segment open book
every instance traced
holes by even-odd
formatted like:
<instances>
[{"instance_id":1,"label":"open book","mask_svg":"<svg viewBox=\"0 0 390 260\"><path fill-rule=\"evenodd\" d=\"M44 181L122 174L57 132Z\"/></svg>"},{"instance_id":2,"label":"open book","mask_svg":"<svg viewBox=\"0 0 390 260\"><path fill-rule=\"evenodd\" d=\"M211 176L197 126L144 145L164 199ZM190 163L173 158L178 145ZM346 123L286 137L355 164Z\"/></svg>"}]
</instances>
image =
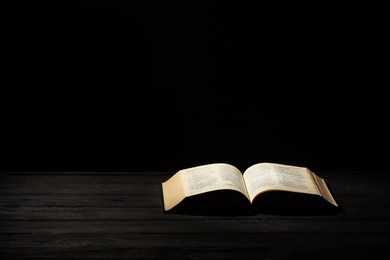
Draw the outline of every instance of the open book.
<instances>
[{"instance_id":1,"label":"open book","mask_svg":"<svg viewBox=\"0 0 390 260\"><path fill-rule=\"evenodd\" d=\"M248 208L252 208L256 205L261 208L273 208L282 207L289 208L304 207L309 210L317 206L329 206L332 208L339 206L332 195L324 180L307 168L303 167L282 164L265 162L252 165L242 173L239 169L232 165L224 163L218 163L208 164L180 170L162 184L163 206L164 212L173 211L174 209L186 207L187 210L205 208L211 209L222 208L231 210L237 207Z\"/></svg>"}]
</instances>

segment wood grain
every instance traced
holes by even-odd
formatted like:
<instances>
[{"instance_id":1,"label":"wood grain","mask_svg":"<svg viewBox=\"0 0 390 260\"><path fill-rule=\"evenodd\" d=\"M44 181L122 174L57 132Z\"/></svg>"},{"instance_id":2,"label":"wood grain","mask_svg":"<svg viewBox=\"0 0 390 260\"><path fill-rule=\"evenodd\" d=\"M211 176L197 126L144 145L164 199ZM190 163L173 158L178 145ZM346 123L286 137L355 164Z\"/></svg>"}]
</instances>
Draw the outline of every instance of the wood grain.
<instances>
[{"instance_id":1,"label":"wood grain","mask_svg":"<svg viewBox=\"0 0 390 260\"><path fill-rule=\"evenodd\" d=\"M381 257L390 245L390 193L389 189L390 173L378 172L349 172L317 173L329 183L332 191L344 210L342 214L313 216L301 215L290 216L282 215L262 214L235 216L222 216L163 214L160 185L173 173L147 172L142 173L66 172L0 172L0 254L6 258L48 258L65 259L69 258L150 259L162 258L171 259L257 259L313 258L326 259L337 257L353 257L357 259Z\"/></svg>"}]
</instances>

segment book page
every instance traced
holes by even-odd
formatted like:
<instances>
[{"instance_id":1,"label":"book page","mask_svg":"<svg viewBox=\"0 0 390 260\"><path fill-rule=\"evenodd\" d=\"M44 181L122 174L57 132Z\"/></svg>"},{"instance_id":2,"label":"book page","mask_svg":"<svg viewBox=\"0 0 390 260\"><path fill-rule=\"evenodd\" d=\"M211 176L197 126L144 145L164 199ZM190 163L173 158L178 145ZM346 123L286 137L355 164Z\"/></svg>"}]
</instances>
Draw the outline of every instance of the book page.
<instances>
[{"instance_id":1,"label":"book page","mask_svg":"<svg viewBox=\"0 0 390 260\"><path fill-rule=\"evenodd\" d=\"M186 197L206 192L217 190L227 189L231 190L235 190L242 193L249 199L242 176L242 173L235 167L231 165L222 163L216 163L180 170L179 173L181 174L183 186L184 193Z\"/></svg>"},{"instance_id":2,"label":"book page","mask_svg":"<svg viewBox=\"0 0 390 260\"><path fill-rule=\"evenodd\" d=\"M323 179L314 173L312 171L311 173L313 176L319 190L323 197L329 202L335 206L338 206L337 202L336 202L331 193L327 185Z\"/></svg>"},{"instance_id":3,"label":"book page","mask_svg":"<svg viewBox=\"0 0 390 260\"><path fill-rule=\"evenodd\" d=\"M273 190L279 190L312 194L320 194L311 174L307 168L273 163L259 163L248 168L243 175L246 186L251 202L258 195L263 192Z\"/></svg>"},{"instance_id":4,"label":"book page","mask_svg":"<svg viewBox=\"0 0 390 260\"><path fill-rule=\"evenodd\" d=\"M183 191L181 175L179 174L175 174L170 178L166 181L162 183L163 198L164 210L167 210L166 211L171 209L181 202L185 197L184 191Z\"/></svg>"}]
</instances>

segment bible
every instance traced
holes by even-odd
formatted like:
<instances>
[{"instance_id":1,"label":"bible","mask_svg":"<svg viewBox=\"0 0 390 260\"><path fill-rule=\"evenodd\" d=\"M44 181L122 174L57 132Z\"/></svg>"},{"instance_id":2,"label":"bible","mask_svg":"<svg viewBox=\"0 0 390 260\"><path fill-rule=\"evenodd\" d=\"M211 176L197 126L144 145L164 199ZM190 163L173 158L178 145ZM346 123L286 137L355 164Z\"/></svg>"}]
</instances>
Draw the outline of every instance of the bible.
<instances>
[{"instance_id":1,"label":"bible","mask_svg":"<svg viewBox=\"0 0 390 260\"><path fill-rule=\"evenodd\" d=\"M324 179L305 167L276 163L264 162L252 165L243 172L233 165L222 163L213 163L180 170L161 184L163 204L163 211L167 213L178 211L195 212L200 210L232 212L236 210L262 210L285 211L299 210L314 211L320 208L338 208L339 206Z\"/></svg>"}]
</instances>

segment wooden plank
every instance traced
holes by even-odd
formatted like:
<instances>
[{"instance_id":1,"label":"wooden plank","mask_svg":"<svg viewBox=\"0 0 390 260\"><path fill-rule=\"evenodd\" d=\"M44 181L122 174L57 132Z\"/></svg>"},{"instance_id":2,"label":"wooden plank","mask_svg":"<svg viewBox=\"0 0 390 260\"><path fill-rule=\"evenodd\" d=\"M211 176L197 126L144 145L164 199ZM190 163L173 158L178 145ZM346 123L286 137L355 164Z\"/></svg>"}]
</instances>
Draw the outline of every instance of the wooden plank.
<instances>
[{"instance_id":1,"label":"wooden plank","mask_svg":"<svg viewBox=\"0 0 390 260\"><path fill-rule=\"evenodd\" d=\"M74 257L78 258L93 257L101 257L115 258L119 257L130 258L160 258L164 256L168 258L222 258L231 259L231 257L242 258L284 257L291 256L303 256L311 258L321 258L325 255L330 257L363 256L378 257L389 245L387 234L366 235L348 234L341 236L337 234L322 235L310 234L305 235L299 234L258 234L254 235L242 234L235 235L223 234L195 235L197 234L160 235L150 234L136 235L130 234L112 235L103 234L91 236L87 234L81 234L33 235L27 234L19 236L19 240L9 240L9 236L0 236L0 252L4 255L35 257Z\"/></svg>"},{"instance_id":2,"label":"wooden plank","mask_svg":"<svg viewBox=\"0 0 390 260\"><path fill-rule=\"evenodd\" d=\"M15 194L9 195L0 195L0 207L18 207L22 206L37 207L51 207L55 206L60 207L95 207L99 206L106 207L162 207L162 202L159 194L78 194ZM390 207L390 200L385 198L379 199L377 194L371 193L366 194L337 194L337 198L342 206L346 209L349 208L369 207L373 208L384 207Z\"/></svg>"},{"instance_id":3,"label":"wooden plank","mask_svg":"<svg viewBox=\"0 0 390 260\"><path fill-rule=\"evenodd\" d=\"M22 258L23 259L36 258L45 259L49 258L62 259L181 259L257 259L333 259L337 258L342 259L383 259L388 253L388 249L381 247L329 247L325 246L307 247L268 247L260 246L257 248L190 248L185 247L171 248L128 248L124 247L109 249L105 249L87 248L82 250L78 249L42 249L38 248L17 250L7 249L0 250L0 254L6 259Z\"/></svg>"},{"instance_id":4,"label":"wooden plank","mask_svg":"<svg viewBox=\"0 0 390 260\"><path fill-rule=\"evenodd\" d=\"M162 208L138 207L51 207L35 207L21 206L19 207L0 207L0 220L45 220L49 221L56 220L137 220L141 219L146 220L160 220L173 219L177 220L184 219L192 219L194 220L203 218L228 219L234 217L239 218L256 219L264 217L273 218L290 218L294 217L294 219L300 218L305 219L309 218L324 219L334 218L337 219L370 219L373 221L379 219L390 219L390 208L348 208L345 214L330 216L325 215L311 216L294 216L265 214L229 216L188 215L172 214L162 214Z\"/></svg>"},{"instance_id":5,"label":"wooden plank","mask_svg":"<svg viewBox=\"0 0 390 260\"><path fill-rule=\"evenodd\" d=\"M22 206L33 207L157 207L162 208L162 202L161 197L155 194L131 194L129 195L117 194L112 195L108 194L87 194L83 195L77 194L54 194L50 195L46 194L37 195L23 194L16 194L12 195L0 195L0 207L18 207Z\"/></svg>"},{"instance_id":6,"label":"wooden plank","mask_svg":"<svg viewBox=\"0 0 390 260\"><path fill-rule=\"evenodd\" d=\"M159 175L164 176L168 178L177 172L179 170L178 168L176 172L175 170L169 171L0 171L0 175L52 175L94 175L92 176L101 175L106 175L113 176L118 175L143 176L148 175L146 176ZM386 176L390 173L387 171L327 171L314 171L319 175L323 177L330 176L339 176L343 175L348 176L352 176L350 175L356 176L360 175L365 176L369 175L370 176Z\"/></svg>"},{"instance_id":7,"label":"wooden plank","mask_svg":"<svg viewBox=\"0 0 390 260\"><path fill-rule=\"evenodd\" d=\"M171 175L164 173L157 173L148 175L127 173L114 174L106 173L69 173L58 174L47 173L43 174L0 174L0 255L6 257L37 258L52 257L57 259L68 258L122 258L153 259L158 258L181 259L306 258L320 258L327 259L337 257L378 258L387 252L390 243L388 239L390 234L389 175L383 174L330 174L325 177L346 213L332 216L288 216L259 214L247 216L203 216L172 214L163 214L162 209L160 183Z\"/></svg>"},{"instance_id":8,"label":"wooden plank","mask_svg":"<svg viewBox=\"0 0 390 260\"><path fill-rule=\"evenodd\" d=\"M0 195L21 194L161 194L161 182L166 179L166 175L153 175L149 176L141 175L116 175L114 176L106 175L13 175L0 175ZM373 176L369 175L358 175L354 176L346 175L333 176L325 178L334 194L374 194L378 196L390 193L388 188L390 183L390 176L384 175Z\"/></svg>"},{"instance_id":9,"label":"wooden plank","mask_svg":"<svg viewBox=\"0 0 390 260\"><path fill-rule=\"evenodd\" d=\"M0 194L151 194L159 194L161 191L162 176L129 176L125 175L115 176L101 176L67 175L20 175L16 176L8 175L0 176Z\"/></svg>"},{"instance_id":10,"label":"wooden plank","mask_svg":"<svg viewBox=\"0 0 390 260\"><path fill-rule=\"evenodd\" d=\"M263 234L259 233L253 234L231 234L227 233L213 234L137 234L130 233L111 234L78 234L53 234L49 236L45 234L21 234L16 236L20 239L8 239L12 236L6 235L0 235L0 249L9 248L42 248L67 249L76 248L81 249L92 246L96 249L113 249L122 247L133 248L176 248L180 247L195 248L245 248L272 247L276 245L280 247L310 247L314 246L345 247L372 247L372 248L389 246L388 234L345 234L342 236L339 234L272 234L267 233Z\"/></svg>"},{"instance_id":11,"label":"wooden plank","mask_svg":"<svg viewBox=\"0 0 390 260\"><path fill-rule=\"evenodd\" d=\"M140 171L136 172L116 171L63 171L1 171L0 176L4 176L8 175L13 176L36 176L40 175L59 176L65 175L66 176L80 176L78 175L85 176L164 176L169 178L170 175L174 174L174 172L170 172L166 171L167 172L155 171Z\"/></svg>"},{"instance_id":12,"label":"wooden plank","mask_svg":"<svg viewBox=\"0 0 390 260\"><path fill-rule=\"evenodd\" d=\"M43 220L26 220L22 221L12 220L3 220L0 224L0 234L5 235L12 235L13 238L17 239L17 235L30 234L44 234L48 235L57 234L87 234L94 235L130 233L133 234L202 234L206 235L211 234L279 234L341 234L390 234L390 219L378 219L374 221L368 221L365 219L344 219L330 218L326 219L322 218L280 218L273 216L273 217L217 219L210 218L192 219L175 219L155 220L87 220L83 221L71 220L63 221L53 220L49 221Z\"/></svg>"}]
</instances>

